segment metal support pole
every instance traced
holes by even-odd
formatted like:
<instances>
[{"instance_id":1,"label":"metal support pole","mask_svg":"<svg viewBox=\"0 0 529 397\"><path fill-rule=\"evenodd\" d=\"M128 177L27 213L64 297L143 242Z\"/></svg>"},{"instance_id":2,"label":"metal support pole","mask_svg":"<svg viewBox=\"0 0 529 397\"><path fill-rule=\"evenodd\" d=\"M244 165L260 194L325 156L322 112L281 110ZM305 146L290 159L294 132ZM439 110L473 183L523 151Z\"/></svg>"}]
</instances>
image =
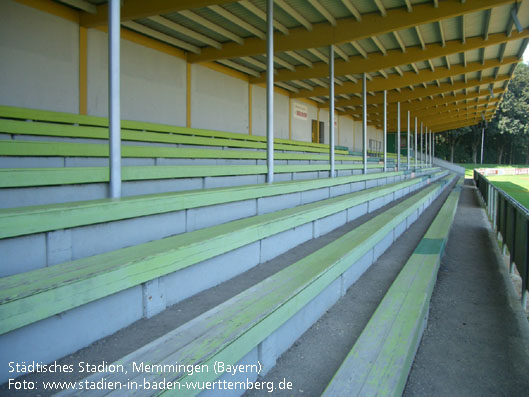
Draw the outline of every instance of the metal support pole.
<instances>
[{"instance_id":1,"label":"metal support pole","mask_svg":"<svg viewBox=\"0 0 529 397\"><path fill-rule=\"evenodd\" d=\"M274 69L273 58L274 54L273 37L273 8L274 4L273 0L267 0L267 65L266 86L267 108L267 178L267 183L273 183L274 179L274 132L273 128L274 124L274 97L273 99L274 91Z\"/></svg>"},{"instance_id":2,"label":"metal support pole","mask_svg":"<svg viewBox=\"0 0 529 397\"><path fill-rule=\"evenodd\" d=\"M432 163L432 130L428 129L428 165L431 165Z\"/></svg>"},{"instance_id":3,"label":"metal support pole","mask_svg":"<svg viewBox=\"0 0 529 397\"><path fill-rule=\"evenodd\" d=\"M410 168L410 112L408 109L407 114L407 170L411 169Z\"/></svg>"},{"instance_id":4,"label":"metal support pole","mask_svg":"<svg viewBox=\"0 0 529 397\"><path fill-rule=\"evenodd\" d=\"M426 161L427 166L431 165L430 164L431 151L430 148L430 133L428 128L426 128L425 132L426 134L425 139L426 137L425 143Z\"/></svg>"},{"instance_id":5,"label":"metal support pole","mask_svg":"<svg viewBox=\"0 0 529 397\"><path fill-rule=\"evenodd\" d=\"M433 166L433 141L434 135L433 130L430 130L431 137L430 138L431 152L430 150L431 156L431 166Z\"/></svg>"},{"instance_id":6,"label":"metal support pole","mask_svg":"<svg viewBox=\"0 0 529 397\"><path fill-rule=\"evenodd\" d=\"M120 117L120 13L120 0L110 0L109 7L108 18L109 62L108 66L109 70L109 113L110 177L110 198L121 198L121 150Z\"/></svg>"},{"instance_id":7,"label":"metal support pole","mask_svg":"<svg viewBox=\"0 0 529 397\"><path fill-rule=\"evenodd\" d=\"M423 166L426 167L427 165L427 128L425 124L422 137L423 135Z\"/></svg>"},{"instance_id":8,"label":"metal support pole","mask_svg":"<svg viewBox=\"0 0 529 397\"><path fill-rule=\"evenodd\" d=\"M417 168L417 145L418 137L417 139L418 129L418 121L416 116L415 119L415 125L414 144L414 154L415 164L415 168Z\"/></svg>"},{"instance_id":9,"label":"metal support pole","mask_svg":"<svg viewBox=\"0 0 529 397\"><path fill-rule=\"evenodd\" d=\"M425 165L428 166L429 164L430 158L429 160L430 155L429 146L429 130L426 126L425 128Z\"/></svg>"},{"instance_id":10,"label":"metal support pole","mask_svg":"<svg viewBox=\"0 0 529 397\"><path fill-rule=\"evenodd\" d=\"M435 134L434 135L432 131L433 136L432 149L432 164L433 166L433 161L435 157L435 145L436 141Z\"/></svg>"},{"instance_id":11,"label":"metal support pole","mask_svg":"<svg viewBox=\"0 0 529 397\"><path fill-rule=\"evenodd\" d=\"M481 160L480 164L483 164L484 145L484 126L482 126L482 134L481 151Z\"/></svg>"},{"instance_id":12,"label":"metal support pole","mask_svg":"<svg viewBox=\"0 0 529 397\"><path fill-rule=\"evenodd\" d=\"M383 93L383 160L384 164L383 171L386 172L387 170L387 90L384 90Z\"/></svg>"},{"instance_id":13,"label":"metal support pole","mask_svg":"<svg viewBox=\"0 0 529 397\"><path fill-rule=\"evenodd\" d=\"M428 145L429 157L429 161L430 167L432 164L432 132L430 128L429 131L429 136Z\"/></svg>"},{"instance_id":14,"label":"metal support pole","mask_svg":"<svg viewBox=\"0 0 529 397\"><path fill-rule=\"evenodd\" d=\"M363 116L362 121L363 147L363 168L364 174L367 174L367 82L366 73L363 73L362 78L362 98L363 108L362 112Z\"/></svg>"},{"instance_id":15,"label":"metal support pole","mask_svg":"<svg viewBox=\"0 0 529 397\"><path fill-rule=\"evenodd\" d=\"M396 142L397 146L397 170L400 171L401 169L401 155L400 150L401 130L401 117L400 106L400 102L397 102L397 138Z\"/></svg>"},{"instance_id":16,"label":"metal support pole","mask_svg":"<svg viewBox=\"0 0 529 397\"><path fill-rule=\"evenodd\" d=\"M335 157L334 148L335 144L334 123L334 106L335 102L334 91L334 46L331 44L329 47L329 125L329 134L330 156L330 176L332 179L335 175Z\"/></svg>"},{"instance_id":17,"label":"metal support pole","mask_svg":"<svg viewBox=\"0 0 529 397\"><path fill-rule=\"evenodd\" d=\"M421 164L420 164L422 168L422 164L424 160L424 154L422 146L422 137L423 127L424 127L422 123L422 120L421 123L421 151L420 149L421 157Z\"/></svg>"}]
</instances>

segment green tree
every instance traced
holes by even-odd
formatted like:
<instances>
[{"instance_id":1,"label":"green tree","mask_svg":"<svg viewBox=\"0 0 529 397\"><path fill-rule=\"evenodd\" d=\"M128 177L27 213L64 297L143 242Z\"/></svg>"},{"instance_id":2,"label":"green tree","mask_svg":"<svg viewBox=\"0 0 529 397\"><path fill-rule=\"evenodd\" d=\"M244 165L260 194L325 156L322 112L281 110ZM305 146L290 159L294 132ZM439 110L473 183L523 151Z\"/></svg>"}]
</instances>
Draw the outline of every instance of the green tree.
<instances>
[{"instance_id":1,"label":"green tree","mask_svg":"<svg viewBox=\"0 0 529 397\"><path fill-rule=\"evenodd\" d=\"M489 122L485 131L485 153L489 156L487 161L499 164L507 163L514 164L522 162L529 164L529 64L519 63L516 67L507 89L504 94L494 118ZM481 124L469 127L465 127L440 134L437 151L440 156L453 162L468 162L477 163L481 147Z\"/></svg>"},{"instance_id":2,"label":"green tree","mask_svg":"<svg viewBox=\"0 0 529 397\"><path fill-rule=\"evenodd\" d=\"M529 133L529 66L523 63L519 63L516 67L513 78L511 80L500 104L495 117L497 124L497 131L501 139L497 139L500 160L505 149L509 146L509 163L515 162L517 151L522 155L526 164L529 164L529 147L528 143Z\"/></svg>"}]
</instances>

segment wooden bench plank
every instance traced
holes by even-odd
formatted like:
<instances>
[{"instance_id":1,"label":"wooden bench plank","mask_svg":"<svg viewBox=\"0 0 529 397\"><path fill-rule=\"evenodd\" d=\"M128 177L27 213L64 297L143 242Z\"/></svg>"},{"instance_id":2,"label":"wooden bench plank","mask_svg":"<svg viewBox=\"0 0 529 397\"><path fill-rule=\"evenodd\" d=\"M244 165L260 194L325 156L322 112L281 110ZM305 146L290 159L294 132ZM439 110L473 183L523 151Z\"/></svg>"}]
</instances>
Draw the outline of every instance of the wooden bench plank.
<instances>
[{"instance_id":1,"label":"wooden bench plank","mask_svg":"<svg viewBox=\"0 0 529 397\"><path fill-rule=\"evenodd\" d=\"M108 127L108 118L93 116L33 109L12 107L8 106L0 106L0 117L25 120L31 120L91 126ZM156 123L122 120L121 127L127 129L135 130L184 134L211 137L260 142L266 142L266 136L260 136L229 132L174 126ZM291 140L279 138L275 138L274 143L293 144L302 144L306 146L324 148L328 150L329 145L325 144Z\"/></svg>"},{"instance_id":2,"label":"wooden bench plank","mask_svg":"<svg viewBox=\"0 0 529 397\"><path fill-rule=\"evenodd\" d=\"M449 196L427 231L425 235L395 280L346 358L325 391L324 396L389 395L400 396L405 386L422 333L442 254L457 207L462 179Z\"/></svg>"},{"instance_id":3,"label":"wooden bench plank","mask_svg":"<svg viewBox=\"0 0 529 397\"><path fill-rule=\"evenodd\" d=\"M57 142L37 142L0 140L0 156L42 156L51 157L55 156L64 157L109 157L109 146L104 144ZM231 159L266 159L266 151L252 151L184 148L151 146L121 145L122 157L153 158L208 158ZM328 160L328 155L322 154L307 154L291 152L273 154L276 160L317 160L324 161ZM359 161L358 157L337 154L334 158L338 161Z\"/></svg>"},{"instance_id":4,"label":"wooden bench plank","mask_svg":"<svg viewBox=\"0 0 529 397\"><path fill-rule=\"evenodd\" d=\"M126 197L119 200L111 199L104 199L5 209L0 209L0 238L6 238L46 231L63 229L84 225L106 222L200 207L250 199L304 191L381 178L403 175L403 171L383 174L377 173L347 176L343 177L281 182L273 184L264 184L166 193Z\"/></svg>"},{"instance_id":5,"label":"wooden bench plank","mask_svg":"<svg viewBox=\"0 0 529 397\"><path fill-rule=\"evenodd\" d=\"M102 254L3 278L0 279L0 334L117 292L167 274L259 240L317 219L328 216L419 182L415 179L390 185L386 185L276 212L243 219Z\"/></svg>"},{"instance_id":6,"label":"wooden bench plank","mask_svg":"<svg viewBox=\"0 0 529 397\"><path fill-rule=\"evenodd\" d=\"M187 365L207 364L212 368L215 361L221 361L233 365L300 310L336 279L395 227L424 203L442 186L436 182L399 204L365 223L319 250L282 270L243 292L116 362L124 365L128 373L99 373L85 379L90 381L102 377L109 381L140 381L141 385L144 379L150 382L157 381L213 381L219 376L212 371L196 373L192 376L184 373L136 373L132 375L132 362L155 364L177 363ZM195 395L197 391L183 389L178 391L179 395ZM150 391L138 390L139 395L147 395ZM66 391L61 395L72 395L75 391Z\"/></svg>"},{"instance_id":7,"label":"wooden bench plank","mask_svg":"<svg viewBox=\"0 0 529 397\"><path fill-rule=\"evenodd\" d=\"M0 119L0 133L36 136L49 136L66 138L79 138L108 140L108 128L104 127L86 126L79 126L64 124L37 122L30 122L4 119ZM121 137L123 141L148 142L178 144L243 148L266 149L266 143L253 141L238 140L215 137L207 137L170 133L166 133L121 129ZM328 148L321 148L308 146L301 143L293 144L295 143L287 144L278 143L274 146L274 150L295 151L321 153L328 153ZM338 150L334 153L347 155L349 150Z\"/></svg>"},{"instance_id":8,"label":"wooden bench plank","mask_svg":"<svg viewBox=\"0 0 529 397\"><path fill-rule=\"evenodd\" d=\"M109 167L47 167L45 168L8 168L0 169L0 188L19 187L44 186L109 182ZM207 177L220 176L263 175L267 173L267 165L193 165L161 166L122 166L122 181L131 181ZM278 164L274 168L275 174L321 171L329 171L331 167L327 164ZM356 163L354 164L335 164L335 170L362 170L364 165ZM384 165L376 163L367 164L367 169L382 169ZM432 170L428 168L423 170Z\"/></svg>"}]
</instances>

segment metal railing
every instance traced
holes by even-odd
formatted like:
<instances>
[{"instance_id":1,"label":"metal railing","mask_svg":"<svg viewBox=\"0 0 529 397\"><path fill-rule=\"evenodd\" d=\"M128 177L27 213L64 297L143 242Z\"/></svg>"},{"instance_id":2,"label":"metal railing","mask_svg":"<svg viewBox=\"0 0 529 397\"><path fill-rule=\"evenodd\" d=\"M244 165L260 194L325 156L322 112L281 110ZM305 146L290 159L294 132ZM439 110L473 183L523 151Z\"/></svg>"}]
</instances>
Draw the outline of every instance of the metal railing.
<instances>
[{"instance_id":1,"label":"metal railing","mask_svg":"<svg viewBox=\"0 0 529 397\"><path fill-rule=\"evenodd\" d=\"M510 268L511 274L514 270L515 265L522 280L522 305L526 310L527 304L527 299L529 275L529 211L522 205L501 189L495 186L483 175L474 169L474 178L477 187L486 206L487 213L494 229L497 233L497 237L501 236L503 247L503 254L508 248Z\"/></svg>"}]
</instances>

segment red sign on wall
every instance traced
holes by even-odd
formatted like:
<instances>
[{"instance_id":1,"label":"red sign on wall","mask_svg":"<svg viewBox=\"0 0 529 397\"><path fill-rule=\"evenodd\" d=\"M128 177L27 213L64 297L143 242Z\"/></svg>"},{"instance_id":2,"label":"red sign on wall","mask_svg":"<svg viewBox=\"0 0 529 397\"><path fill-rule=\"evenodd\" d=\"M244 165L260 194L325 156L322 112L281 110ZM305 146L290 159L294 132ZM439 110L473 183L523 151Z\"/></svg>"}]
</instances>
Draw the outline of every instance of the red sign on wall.
<instances>
[{"instance_id":1,"label":"red sign on wall","mask_svg":"<svg viewBox=\"0 0 529 397\"><path fill-rule=\"evenodd\" d=\"M308 118L308 108L305 106L296 102L294 102L293 107L293 111L294 117L303 120L307 120Z\"/></svg>"}]
</instances>

